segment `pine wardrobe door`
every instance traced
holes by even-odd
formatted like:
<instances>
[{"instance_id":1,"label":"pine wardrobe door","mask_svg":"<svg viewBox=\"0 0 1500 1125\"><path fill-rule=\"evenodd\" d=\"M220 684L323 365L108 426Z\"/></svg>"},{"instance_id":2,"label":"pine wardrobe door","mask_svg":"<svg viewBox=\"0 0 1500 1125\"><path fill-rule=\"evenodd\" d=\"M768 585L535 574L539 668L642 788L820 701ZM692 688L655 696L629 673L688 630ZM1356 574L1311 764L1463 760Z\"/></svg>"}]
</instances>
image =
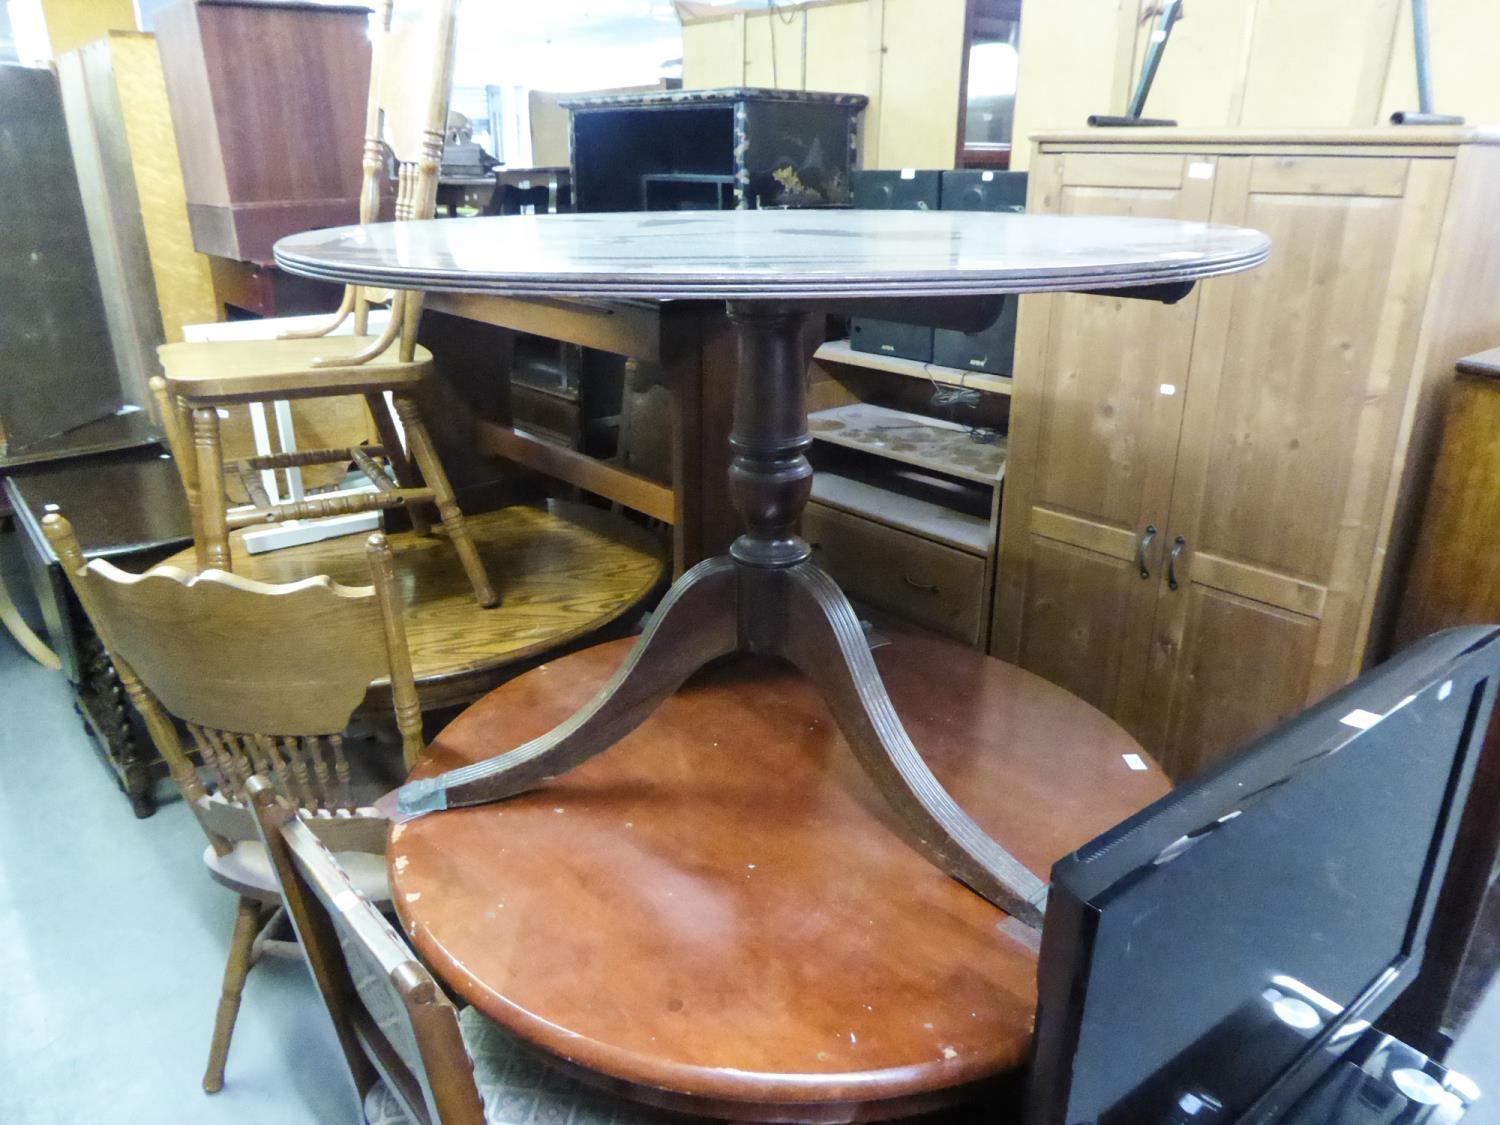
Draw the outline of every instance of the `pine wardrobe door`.
<instances>
[{"instance_id":1,"label":"pine wardrobe door","mask_svg":"<svg viewBox=\"0 0 1500 1125\"><path fill-rule=\"evenodd\" d=\"M1021 301L991 652L1050 679L1130 726L1128 702L1141 694L1156 591L1152 578L1159 567L1198 300L1197 290L1175 306L1118 297L1078 295L1025 296ZM1039 213L1208 219L1214 186L1212 159L1172 154L1042 153L1032 165L1027 209Z\"/></svg>"},{"instance_id":2,"label":"pine wardrobe door","mask_svg":"<svg viewBox=\"0 0 1500 1125\"><path fill-rule=\"evenodd\" d=\"M1448 160L1316 155L1221 158L1213 220L1260 229L1272 237L1271 259L1260 269L1203 284L1169 519L1163 525L1168 562L1160 576L1142 724L1145 743L1179 780L1347 682L1359 671L1390 516L1393 477L1408 403L1426 292L1452 169Z\"/></svg>"}]
</instances>

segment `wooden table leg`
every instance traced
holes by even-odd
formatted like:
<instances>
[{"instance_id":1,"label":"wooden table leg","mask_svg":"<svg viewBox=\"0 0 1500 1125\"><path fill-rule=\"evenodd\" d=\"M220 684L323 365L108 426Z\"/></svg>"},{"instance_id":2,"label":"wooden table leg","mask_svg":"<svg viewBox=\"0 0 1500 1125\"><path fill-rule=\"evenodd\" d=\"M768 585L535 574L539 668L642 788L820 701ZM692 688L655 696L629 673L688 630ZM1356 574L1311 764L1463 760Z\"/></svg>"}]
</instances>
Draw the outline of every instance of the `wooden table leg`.
<instances>
[{"instance_id":1,"label":"wooden table leg","mask_svg":"<svg viewBox=\"0 0 1500 1125\"><path fill-rule=\"evenodd\" d=\"M614 744L641 723L696 670L712 660L738 651L734 568L729 559L719 558L699 563L673 585L626 662L589 705L551 732L494 758L432 778L408 783L399 790L395 808L380 807L398 821L442 809L487 803L520 793L577 765Z\"/></svg>"},{"instance_id":2,"label":"wooden table leg","mask_svg":"<svg viewBox=\"0 0 1500 1125\"><path fill-rule=\"evenodd\" d=\"M929 769L902 724L878 672L859 621L841 588L825 573L809 562L769 576L781 588L776 596L785 600L786 630L771 651L787 659L818 686L851 750L887 801L903 819L918 850L940 868L1026 924L1040 927L1047 893L1046 884L1012 856L965 813Z\"/></svg>"},{"instance_id":3,"label":"wooden table leg","mask_svg":"<svg viewBox=\"0 0 1500 1125\"><path fill-rule=\"evenodd\" d=\"M39 638L22 617L6 586L3 574L0 574L0 622L28 655L38 663L52 670L61 670L61 662L58 656Z\"/></svg>"},{"instance_id":4,"label":"wooden table leg","mask_svg":"<svg viewBox=\"0 0 1500 1125\"><path fill-rule=\"evenodd\" d=\"M614 744L642 721L697 669L713 659L736 651L786 657L819 686L859 761L909 827L917 847L941 868L1023 922L1040 925L1047 887L964 814L927 767L897 717L849 603L835 583L810 562L810 548L794 529L812 491L801 340L806 314L793 308L731 301L730 314L737 333L738 366L729 489L746 528L725 557L701 562L676 583L623 668L587 707L547 735L481 763L406 785L398 792L393 813L400 818L508 797L568 770Z\"/></svg>"}]
</instances>

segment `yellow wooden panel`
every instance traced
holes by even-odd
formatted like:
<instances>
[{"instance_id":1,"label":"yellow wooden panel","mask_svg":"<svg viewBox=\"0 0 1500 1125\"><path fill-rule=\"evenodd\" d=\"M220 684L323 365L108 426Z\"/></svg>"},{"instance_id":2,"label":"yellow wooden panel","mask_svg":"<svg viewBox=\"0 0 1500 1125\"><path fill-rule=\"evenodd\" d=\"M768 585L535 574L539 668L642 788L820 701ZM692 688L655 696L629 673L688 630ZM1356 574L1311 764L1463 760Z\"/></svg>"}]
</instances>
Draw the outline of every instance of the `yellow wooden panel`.
<instances>
[{"instance_id":1,"label":"yellow wooden panel","mask_svg":"<svg viewBox=\"0 0 1500 1125\"><path fill-rule=\"evenodd\" d=\"M1068 153L1062 157L1063 170L1061 183L1063 187L1113 187L1134 190L1164 189L1175 190L1182 187L1186 162L1180 158L1164 157L1158 154Z\"/></svg>"},{"instance_id":2,"label":"yellow wooden panel","mask_svg":"<svg viewBox=\"0 0 1500 1125\"><path fill-rule=\"evenodd\" d=\"M1083 127L1090 113L1123 113L1130 75L1131 39L1120 29L1134 29L1138 0L1047 0L1023 4L1020 35L1018 89L1014 120L1011 168L1022 171L1030 164L1032 134L1059 129Z\"/></svg>"},{"instance_id":3,"label":"yellow wooden panel","mask_svg":"<svg viewBox=\"0 0 1500 1125\"><path fill-rule=\"evenodd\" d=\"M129 145L133 171L166 340L171 343L182 340L182 325L215 321L220 316L207 258L195 251L189 225L184 184L158 51L153 35L123 32L109 36L116 85Z\"/></svg>"},{"instance_id":4,"label":"yellow wooden panel","mask_svg":"<svg viewBox=\"0 0 1500 1125\"><path fill-rule=\"evenodd\" d=\"M743 44L741 36L742 21L736 16L722 19L685 24L682 29L683 53L683 87L701 89L739 86L743 83Z\"/></svg>"},{"instance_id":5,"label":"yellow wooden panel","mask_svg":"<svg viewBox=\"0 0 1500 1125\"><path fill-rule=\"evenodd\" d=\"M808 51L806 63L806 89L818 91L873 94L878 92L873 81L876 72L871 65L871 53L879 51L879 45L870 34L871 19L865 3L843 3L808 9Z\"/></svg>"},{"instance_id":6,"label":"yellow wooden panel","mask_svg":"<svg viewBox=\"0 0 1500 1125\"><path fill-rule=\"evenodd\" d=\"M1393 29L1398 17L1406 19L1409 6L1404 0L1361 0L1353 5L1346 0L1257 0L1253 46L1244 80L1243 109L1237 124L1250 128L1363 125L1376 123L1378 101L1391 52ZM1196 19L1202 5L1193 6Z\"/></svg>"},{"instance_id":7,"label":"yellow wooden panel","mask_svg":"<svg viewBox=\"0 0 1500 1125\"><path fill-rule=\"evenodd\" d=\"M1250 192L1260 194L1330 195L1352 195L1374 197L1398 197L1405 194L1409 161L1384 157L1352 156L1335 158L1255 156L1251 158Z\"/></svg>"},{"instance_id":8,"label":"yellow wooden panel","mask_svg":"<svg viewBox=\"0 0 1500 1125\"><path fill-rule=\"evenodd\" d=\"M137 26L135 16L133 0L40 0L46 25L51 51L54 58L99 38L113 30L135 30Z\"/></svg>"},{"instance_id":9,"label":"yellow wooden panel","mask_svg":"<svg viewBox=\"0 0 1500 1125\"><path fill-rule=\"evenodd\" d=\"M745 86L789 89L804 89L803 24L804 11L774 12L746 13L744 19Z\"/></svg>"},{"instance_id":10,"label":"yellow wooden panel","mask_svg":"<svg viewBox=\"0 0 1500 1125\"><path fill-rule=\"evenodd\" d=\"M1472 123L1500 122L1500 82L1496 78L1495 44L1500 41L1500 4L1492 0L1430 0L1429 15L1435 111L1463 115ZM1404 9L1397 22L1378 120L1386 121L1392 111L1417 109L1415 69L1410 19Z\"/></svg>"},{"instance_id":11,"label":"yellow wooden panel","mask_svg":"<svg viewBox=\"0 0 1500 1125\"><path fill-rule=\"evenodd\" d=\"M885 50L881 79L878 147L874 166L886 168L915 167L944 169L954 167L962 64L965 0L884 0L883 43Z\"/></svg>"}]
</instances>

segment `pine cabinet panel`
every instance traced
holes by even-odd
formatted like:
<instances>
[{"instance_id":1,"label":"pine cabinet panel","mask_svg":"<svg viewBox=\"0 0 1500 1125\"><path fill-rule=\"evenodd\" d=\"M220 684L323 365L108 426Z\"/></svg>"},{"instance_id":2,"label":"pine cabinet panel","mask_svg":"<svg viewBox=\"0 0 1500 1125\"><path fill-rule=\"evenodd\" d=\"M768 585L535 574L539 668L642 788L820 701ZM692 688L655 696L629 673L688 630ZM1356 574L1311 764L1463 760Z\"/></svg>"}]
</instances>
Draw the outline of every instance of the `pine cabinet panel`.
<instances>
[{"instance_id":1,"label":"pine cabinet panel","mask_svg":"<svg viewBox=\"0 0 1500 1125\"><path fill-rule=\"evenodd\" d=\"M1418 215L1416 232L1406 230L1403 213L1411 205L1402 196L1359 196L1323 188L1321 167L1339 158L1252 158L1249 190L1241 194L1242 175L1225 175L1215 218L1263 230L1272 237L1275 251L1267 265L1217 287L1205 304L1190 391L1185 464L1179 465L1172 531L1185 519L1194 522L1194 548L1327 586L1332 579L1347 519L1359 521L1379 519L1368 503L1388 475L1411 365L1393 371L1385 352L1392 344L1409 357L1420 322L1392 291L1406 280L1396 258L1404 242L1436 246L1435 215ZM1284 169L1268 192L1256 189L1258 166L1272 161ZM1400 339L1388 342L1375 327L1386 323L1388 306L1397 316ZM1408 161L1388 161L1404 176ZM1431 251L1418 268L1425 275Z\"/></svg>"},{"instance_id":2,"label":"pine cabinet panel","mask_svg":"<svg viewBox=\"0 0 1500 1125\"><path fill-rule=\"evenodd\" d=\"M992 650L1076 692L1121 722L1180 779L1350 681L1378 655L1395 583L1415 535L1411 496L1431 469L1431 431L1451 381L1452 364L1476 336L1500 337L1500 307L1491 279L1500 274L1492 213L1500 196L1500 152L1483 133L1459 130L1418 136L1390 128L1333 134L1188 136L1163 130L1058 135L1038 142L1029 209L1042 212L1162 214L1258 228L1272 237L1271 259L1256 271L1203 282L1176 308L1085 295L1022 299Z\"/></svg>"},{"instance_id":3,"label":"pine cabinet panel","mask_svg":"<svg viewBox=\"0 0 1500 1125\"><path fill-rule=\"evenodd\" d=\"M1149 612L1150 604L1140 605L1143 589L1132 561L1036 535L1027 546L1032 568L1025 594L1019 663L1108 713L1114 711L1122 690L1138 690L1146 651L1139 629L1133 632L1119 628L1119 623Z\"/></svg>"},{"instance_id":4,"label":"pine cabinet panel","mask_svg":"<svg viewBox=\"0 0 1500 1125\"><path fill-rule=\"evenodd\" d=\"M1153 683L1150 699L1155 712L1147 728L1153 736L1154 750L1166 770L1179 777L1193 774L1225 748L1242 744L1303 710L1319 627L1318 619L1289 612L1190 581L1178 589L1185 624L1170 679Z\"/></svg>"},{"instance_id":5,"label":"pine cabinet panel","mask_svg":"<svg viewBox=\"0 0 1500 1125\"><path fill-rule=\"evenodd\" d=\"M1153 611L1154 587L1139 575L1142 540L1148 575L1160 555L1160 530L1169 508L1172 468L1158 455L1162 447L1174 446L1181 422L1181 380L1190 358L1198 298L1196 292L1175 306L1108 297L1061 295L1022 300L1020 342L1032 354L1019 359L1036 377L1015 385L1004 505L1014 518L1010 535L1002 534L995 621L1009 623L992 650L1049 676L1119 717L1118 700L1137 695ZM1070 214L1114 214L1206 220L1211 210L1212 180L1190 172L1190 161L1178 155L1137 155L1123 161L1086 153L1034 161L1029 190L1031 210ZM1082 622L1096 617L1103 625L1080 631ZM1059 613L1073 622L1057 634ZM1129 636L1112 637L1122 621Z\"/></svg>"}]
</instances>

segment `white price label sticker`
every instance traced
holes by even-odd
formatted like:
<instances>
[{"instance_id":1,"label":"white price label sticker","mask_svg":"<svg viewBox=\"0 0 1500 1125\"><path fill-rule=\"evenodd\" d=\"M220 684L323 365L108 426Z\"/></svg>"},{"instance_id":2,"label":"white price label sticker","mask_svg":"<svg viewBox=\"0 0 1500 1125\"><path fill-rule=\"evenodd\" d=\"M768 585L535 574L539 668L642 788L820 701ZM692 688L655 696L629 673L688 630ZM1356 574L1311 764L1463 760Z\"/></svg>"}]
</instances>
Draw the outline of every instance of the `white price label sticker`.
<instances>
[{"instance_id":1,"label":"white price label sticker","mask_svg":"<svg viewBox=\"0 0 1500 1125\"><path fill-rule=\"evenodd\" d=\"M1122 755L1125 764L1133 771L1146 771L1148 766L1140 755L1132 753Z\"/></svg>"},{"instance_id":2,"label":"white price label sticker","mask_svg":"<svg viewBox=\"0 0 1500 1125\"><path fill-rule=\"evenodd\" d=\"M900 178L903 180L913 180L916 175L916 169L912 168L903 168L900 173Z\"/></svg>"},{"instance_id":3,"label":"white price label sticker","mask_svg":"<svg viewBox=\"0 0 1500 1125\"><path fill-rule=\"evenodd\" d=\"M1212 178L1214 173L1214 165L1209 162L1190 162L1187 172L1189 178L1206 180Z\"/></svg>"}]
</instances>

